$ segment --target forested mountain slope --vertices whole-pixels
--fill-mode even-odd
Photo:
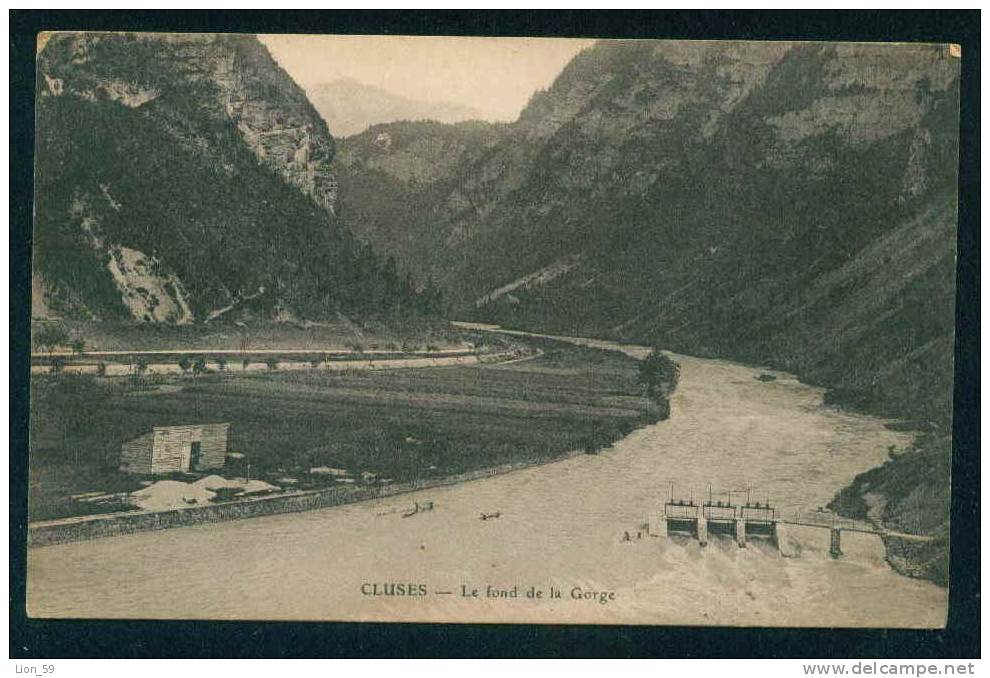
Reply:
[[[477,122],[467,122],[451,125],[428,121],[376,125],[361,134],[340,140],[336,164],[340,190],[339,213],[353,231],[374,246],[397,257],[405,268],[424,278],[441,275],[435,255],[442,246],[443,232],[434,220],[444,217],[450,204],[463,199],[458,190],[462,167],[481,160],[488,153],[497,148],[508,126]]]
[[[347,183],[375,187],[353,227],[358,235],[382,244],[403,263],[435,276],[455,299],[462,315],[528,327],[649,341],[687,352],[773,363],[839,389],[864,404],[944,421],[949,393],[953,316],[959,61],[942,46],[827,45],[823,44],[605,41],[575,57],[548,91],[537,94],[515,124],[484,130],[437,125],[410,135],[409,126],[383,125],[345,143]],[[380,135],[411,139],[359,153]]]

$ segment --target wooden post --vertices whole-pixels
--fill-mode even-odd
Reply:
[[[701,546],[707,546],[708,541],[707,519],[702,512],[696,519],[696,530],[698,541]]]
[[[735,534],[737,543],[740,548],[745,548],[747,543],[745,519],[735,519]]]
[[[841,533],[839,528],[833,527],[830,530],[830,546],[829,553],[832,558],[837,558],[842,555],[841,546]]]
[[[649,523],[648,534],[653,537],[667,537],[667,526],[666,519],[659,510],[657,510],[650,513],[649,518]]]

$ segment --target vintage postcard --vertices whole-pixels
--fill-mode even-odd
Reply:
[[[960,67],[964,54],[953,44],[704,41],[234,34],[82,33],[42,33],[37,45],[27,609],[36,618],[411,621],[433,622],[939,628],[947,615]]]

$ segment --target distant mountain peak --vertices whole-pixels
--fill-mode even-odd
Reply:
[[[329,82],[309,85],[307,91],[314,106],[327,123],[332,134],[339,137],[346,137],[361,133],[372,125],[400,121],[431,120],[447,123],[453,123],[480,118],[482,114],[478,109],[450,102],[413,99],[349,78],[341,78]]]

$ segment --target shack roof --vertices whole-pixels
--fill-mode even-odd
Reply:
[[[227,422],[221,423],[196,423],[177,425],[154,426],[152,430],[155,431],[169,431],[190,428],[206,428],[229,427],[231,423]]]

